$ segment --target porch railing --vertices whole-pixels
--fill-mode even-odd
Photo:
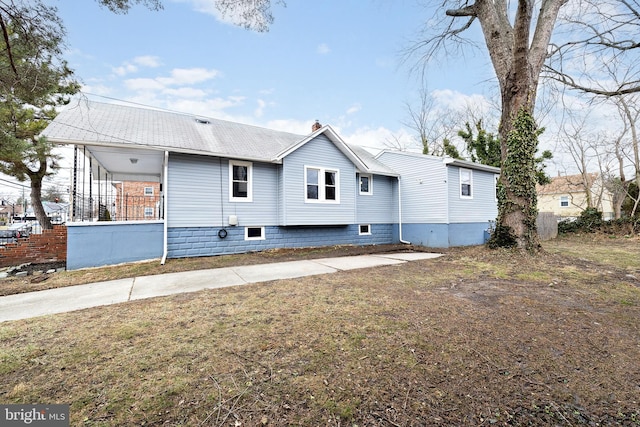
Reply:
[[[163,209],[164,205],[162,196],[134,196],[126,194],[109,197],[92,198],[88,197],[77,197],[74,204],[73,202],[71,215],[72,221],[82,222],[83,221],[127,221],[156,220],[165,218]]]

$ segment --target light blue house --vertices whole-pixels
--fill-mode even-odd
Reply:
[[[417,245],[444,248],[454,246],[476,245],[484,242],[488,228],[497,216],[497,203],[496,186],[499,173],[498,168],[460,160],[412,153],[392,151],[384,151],[376,159],[401,173],[400,186],[400,199],[401,227],[403,239]]]
[[[368,245],[404,242],[435,247],[483,243],[485,230],[496,215],[495,180],[498,169],[448,159],[404,153],[385,152],[375,157],[362,148],[345,143],[331,127],[315,123],[309,135],[299,135],[231,122],[164,111],[93,102],[84,100],[62,111],[43,133],[53,143],[75,145],[72,219],[68,223],[67,268],[72,269],[149,259],[218,255],[290,247],[308,247],[343,244]],[[162,218],[154,221],[133,221],[83,222],[74,217],[75,206],[88,199],[96,211],[113,210],[108,217],[117,218],[118,200],[122,195],[114,194],[114,183],[122,181],[159,182],[162,195]]]

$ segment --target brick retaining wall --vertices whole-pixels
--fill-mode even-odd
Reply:
[[[33,234],[25,239],[21,239],[15,243],[10,243],[0,248],[0,267],[5,267],[18,265],[26,263],[66,262],[67,250],[67,227],[58,225],[51,230],[43,230],[42,234]]]

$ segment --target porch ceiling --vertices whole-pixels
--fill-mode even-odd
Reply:
[[[164,151],[129,148],[96,146],[87,146],[86,148],[93,158],[97,160],[99,166],[109,173],[114,181],[150,181],[159,182],[161,177],[163,167]],[[92,173],[97,174],[98,165],[94,164],[92,167]]]

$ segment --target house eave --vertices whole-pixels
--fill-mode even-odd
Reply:
[[[366,171],[366,173],[373,173],[362,159],[352,150],[348,146],[329,125],[325,125],[309,135],[297,143],[287,148],[276,155],[271,161],[275,163],[281,163],[284,158],[297,150],[321,134],[325,134],[334,145],[360,170]]]
[[[211,157],[216,157],[233,159],[258,162],[282,164],[281,159],[271,159],[259,157],[234,155],[229,153],[215,152],[199,150],[152,145],[127,143],[125,144],[121,143],[80,140],[73,140],[54,138],[47,138],[51,143],[62,145],[74,145],[92,147],[107,147],[123,149],[124,148],[134,150],[144,150],[160,152],[168,151],[170,153],[197,155]]]
[[[498,174],[500,174],[500,168],[481,164],[468,161],[450,158],[444,158],[443,163],[447,166],[452,166],[483,171]]]

